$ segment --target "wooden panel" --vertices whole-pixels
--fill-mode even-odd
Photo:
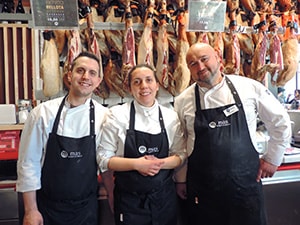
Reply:
[[[33,31],[27,27],[27,24],[21,24],[7,23],[5,24],[0,24],[0,48],[4,49],[0,53],[0,99],[0,104],[17,104],[18,99],[30,99],[34,100],[32,80],[33,74],[33,58],[32,37]]]

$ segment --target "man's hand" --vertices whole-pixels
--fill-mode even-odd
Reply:
[[[38,210],[31,210],[29,211],[24,214],[23,225],[44,225],[42,216]]]
[[[272,177],[277,170],[278,166],[276,166],[272,164],[267,162],[263,159],[260,159],[260,166],[257,176],[257,182],[260,182],[261,179],[264,178]]]

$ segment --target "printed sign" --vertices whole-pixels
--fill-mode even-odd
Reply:
[[[224,32],[225,17],[226,7],[226,1],[209,1],[193,0],[189,0],[188,4],[189,18],[188,31],[194,31],[217,32]]]
[[[66,1],[60,0],[31,0],[31,8],[33,19],[33,28],[40,29],[49,29],[47,30],[56,29],[78,29],[79,25],[78,20],[78,4],[77,0],[70,0]]]

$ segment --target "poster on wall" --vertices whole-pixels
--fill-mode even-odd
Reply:
[[[193,0],[189,0],[188,4],[189,14],[189,21],[187,30],[190,31],[216,32],[223,32],[224,30],[225,17],[226,7],[226,1],[213,1]]]
[[[77,0],[71,0],[67,1],[59,0],[31,0],[31,7],[33,22],[33,29],[41,29],[45,30],[46,29],[50,30],[61,29],[79,29],[78,16],[78,4]]]

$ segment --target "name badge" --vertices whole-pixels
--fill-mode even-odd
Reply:
[[[224,110],[223,111],[226,117],[227,117],[239,111],[238,107],[235,105],[232,106]]]

